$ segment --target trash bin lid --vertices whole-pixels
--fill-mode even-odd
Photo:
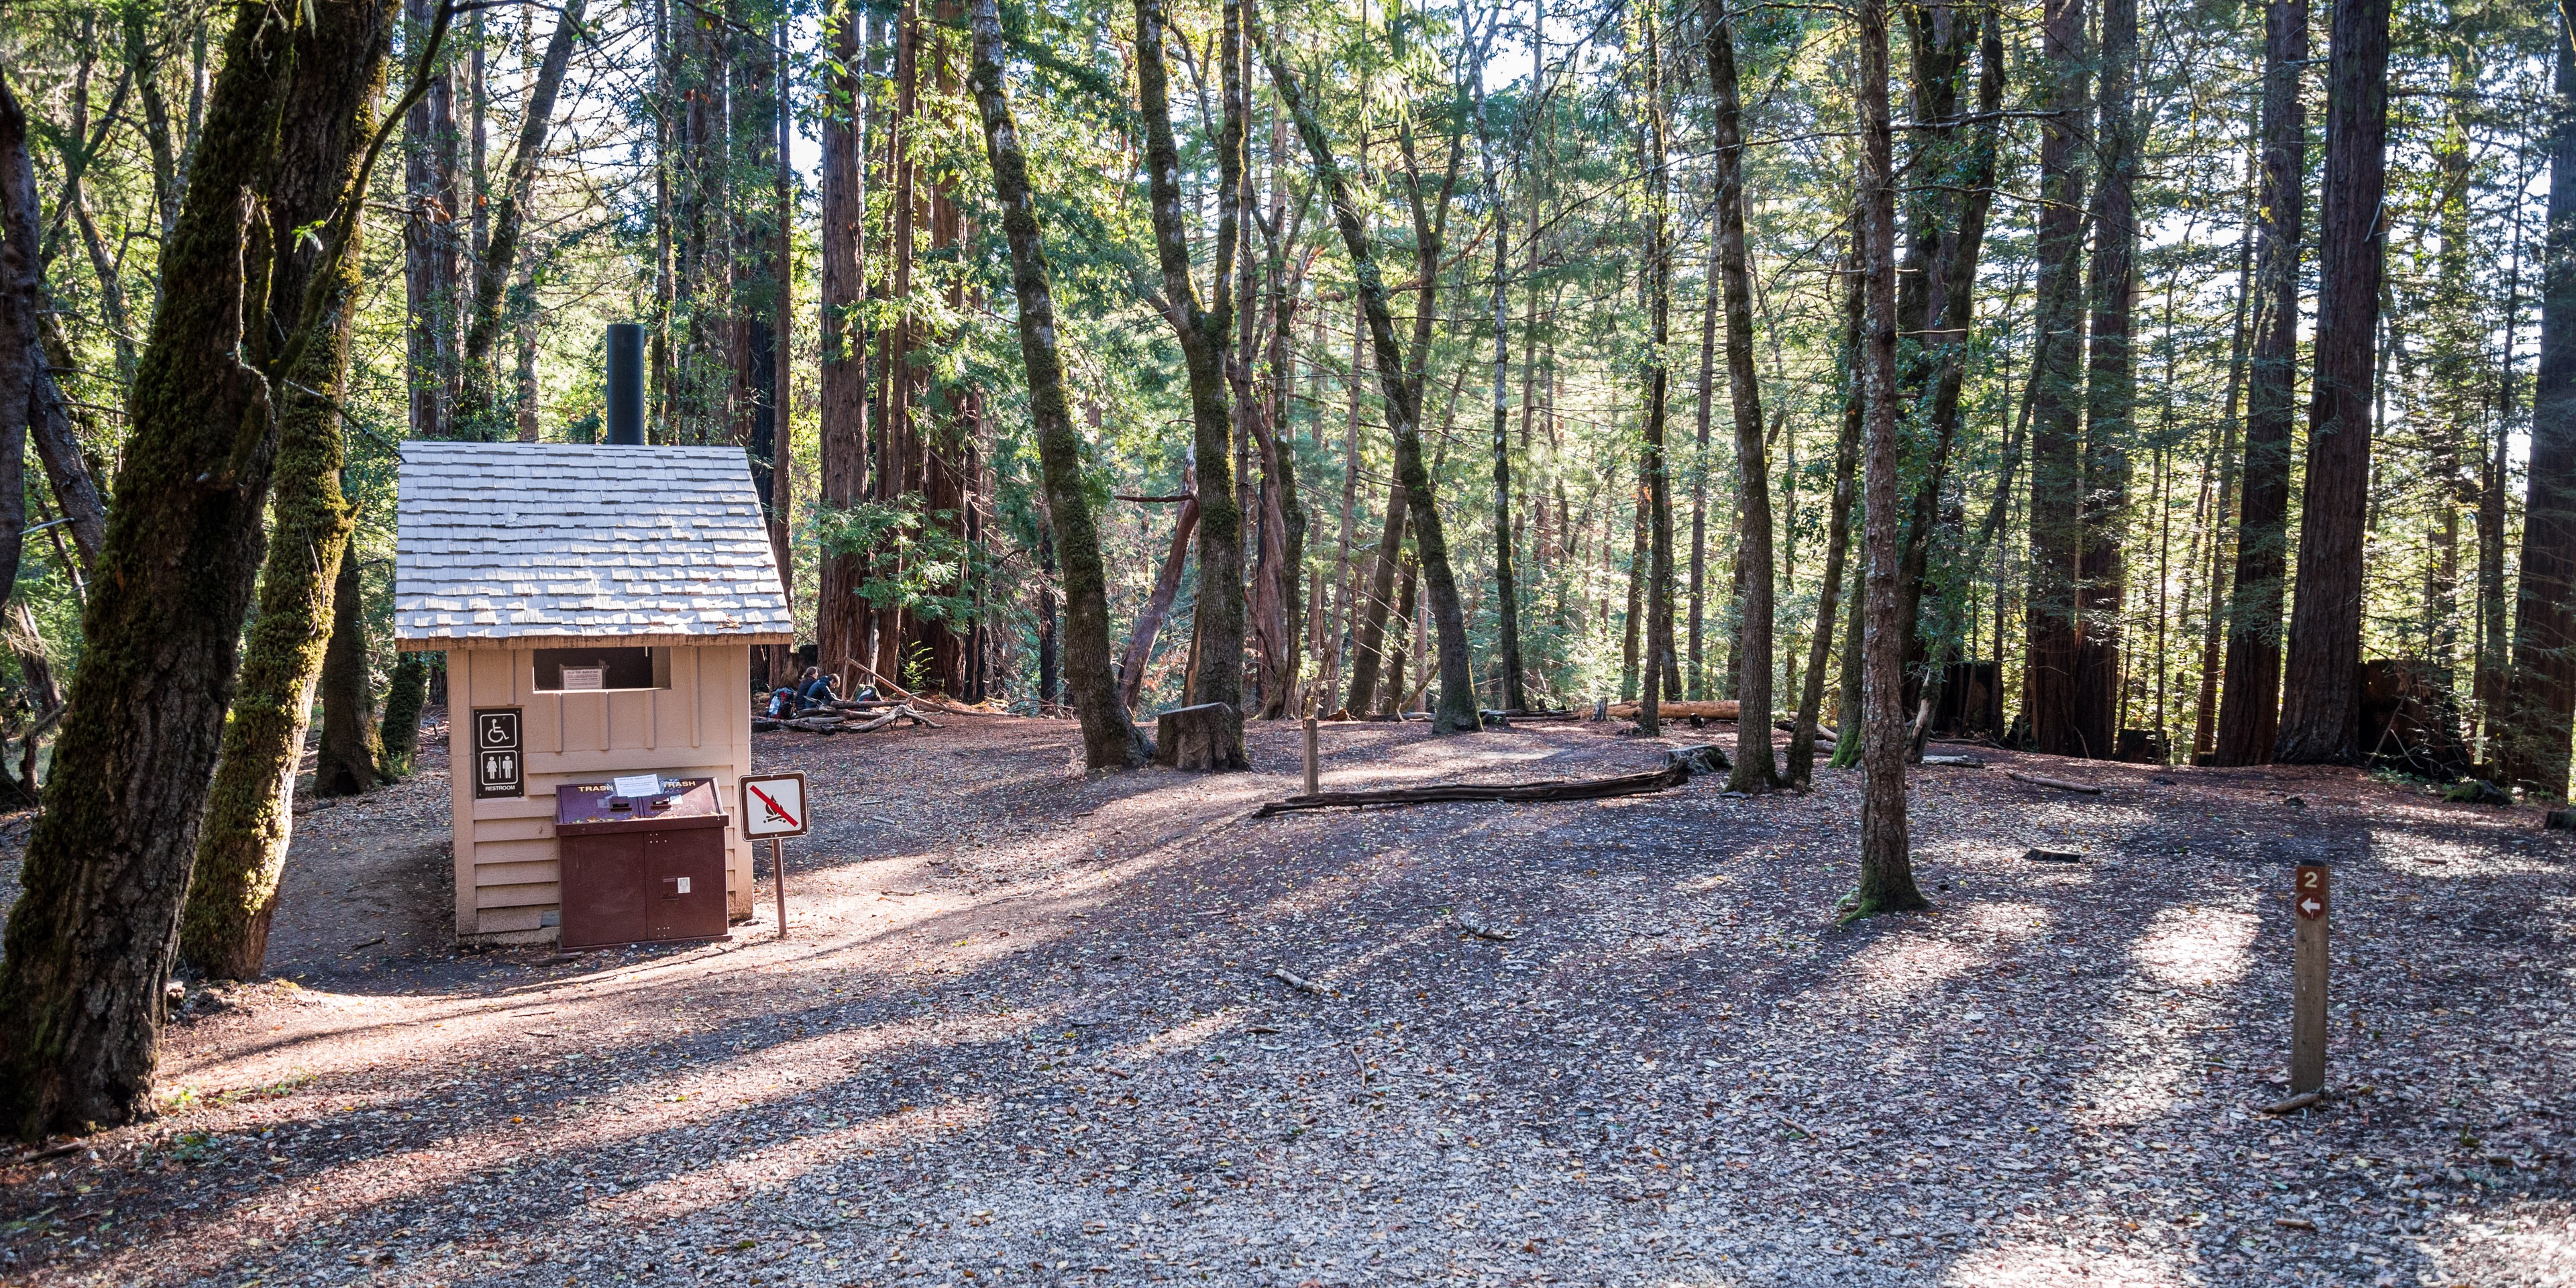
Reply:
[[[637,786],[631,779],[649,775],[626,776],[619,782],[558,785],[556,826],[576,835],[597,830],[632,828],[678,828],[723,826],[724,817],[712,777],[679,778],[650,774],[659,789],[648,794],[622,795],[617,788]]]

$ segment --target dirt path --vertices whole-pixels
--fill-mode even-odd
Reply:
[[[443,777],[304,816],[275,961],[294,980],[229,991],[169,1034],[170,1116],[0,1171],[0,1282],[53,1284],[1135,1283],[2060,1284],[2576,1284],[2569,1155],[2571,846],[2530,811],[2451,806],[2341,770],[2154,770],[1988,754],[1992,768],[1920,770],[1915,790],[1919,869],[1939,911],[1837,930],[1829,910],[1851,879],[1856,782],[1831,772],[1811,797],[1732,798],[1713,780],[1652,797],[1536,806],[1473,804],[1248,820],[1255,802],[1295,790],[1296,730],[1256,727],[1253,775],[1079,777],[1069,723],[958,718],[940,730],[761,738],[761,764],[809,770],[820,828],[789,851],[793,937],[778,943],[767,910],[722,946],[600,955],[460,954],[448,945]],[[1649,767],[1665,745],[1564,725],[1446,740],[1377,724],[1327,731],[1329,785],[1590,775]],[[2287,864],[2319,855],[2337,863],[2333,1105],[2286,1121],[2261,1116],[2286,1051]],[[2098,799],[2008,781],[2013,765],[2104,784]],[[2028,846],[2085,852],[2072,866],[2025,862]],[[1518,937],[1461,936],[1458,913]]]

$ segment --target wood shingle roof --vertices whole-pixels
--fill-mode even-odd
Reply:
[[[791,643],[793,624],[744,454],[733,447],[660,447],[411,441],[401,448],[394,617],[399,648],[556,647],[616,641],[633,644]]]

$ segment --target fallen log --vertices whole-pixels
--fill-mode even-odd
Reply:
[[[2014,780],[2054,789],[2090,795],[2100,795],[2104,792],[2102,787],[2024,773],[2007,769],[2005,776]]]
[[[1705,719],[1738,719],[1741,704],[1735,700],[1703,700],[1699,701],[1667,701],[1659,704],[1659,719],[1682,719],[1696,716]],[[1606,709],[1606,715],[1627,718],[1634,718],[1642,708],[1639,703],[1631,701],[1609,704]]]
[[[1685,758],[1684,752],[1696,753],[1704,749],[1692,748],[1667,754],[1667,764],[1661,769],[1601,779],[1571,781],[1556,779],[1510,784],[1441,784],[1413,787],[1324,792],[1265,803],[1252,816],[1263,817],[1285,812],[1367,806],[1454,802],[1510,802],[1533,803],[1592,800],[1659,792],[1688,782],[1698,757]]]

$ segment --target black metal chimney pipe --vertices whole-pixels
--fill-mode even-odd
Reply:
[[[617,323],[608,325],[606,339],[606,442],[610,445],[643,445],[643,329],[639,324]]]

